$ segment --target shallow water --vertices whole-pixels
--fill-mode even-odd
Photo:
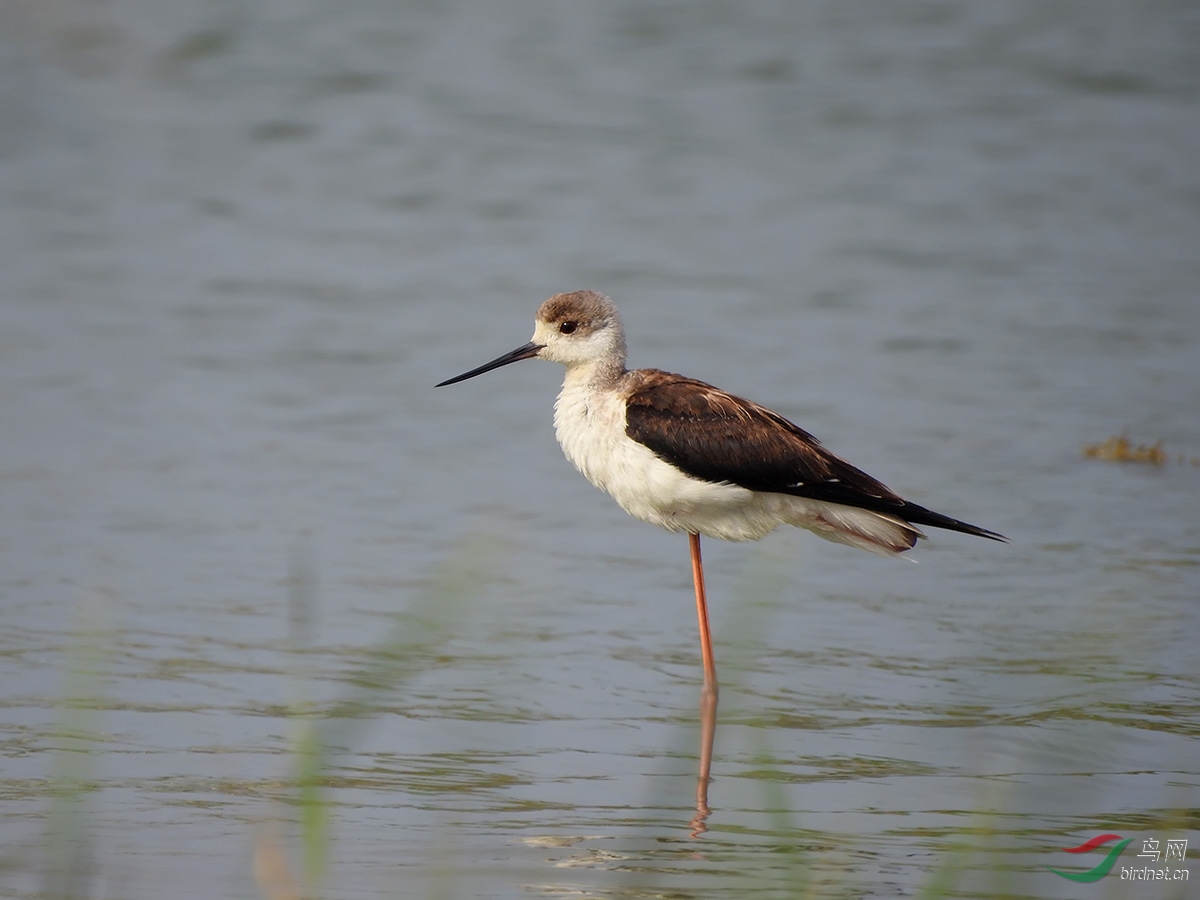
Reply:
[[[1200,561],[1200,307],[1199,18],[1187,2],[1081,7],[1047,3],[614,4],[141,3],[8,5],[0,13],[0,685],[0,894],[257,897],[251,854],[279,837],[297,879],[304,853],[294,804],[300,710],[321,710],[347,696],[367,702],[364,718],[330,723],[328,897],[911,895],[929,886],[962,896],[1077,896],[1044,865],[1082,872],[1103,857],[1060,852],[1105,831],[1136,839],[1119,862],[1132,867],[1144,839],[1196,839]],[[772,406],[914,501],[1010,535],[1009,546],[938,534],[908,566],[782,531],[753,546],[704,545],[722,691],[707,833],[693,839],[699,669],[686,542],[629,519],[562,460],[549,421],[559,370],[533,362],[436,392],[431,385],[526,341],[543,297],[580,286],[606,291],[622,305],[634,363],[684,371]],[[1084,460],[1079,449],[1127,428],[1136,441],[1164,440],[1172,462],[1160,468]],[[366,696],[350,684],[381,645],[405,651]],[[80,880],[67,891],[64,878],[63,819],[80,829]],[[1122,883],[1115,869],[1102,896],[1182,896],[1168,886]],[[75,778],[92,789],[54,799]]]

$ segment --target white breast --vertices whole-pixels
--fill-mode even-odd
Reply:
[[[672,531],[689,531],[733,541],[758,539],[784,522],[769,497],[733,485],[715,484],[692,478],[661,459],[626,435],[625,402],[619,391],[600,389],[568,378],[556,401],[554,419],[557,438],[566,456],[592,484],[610,494],[622,508],[634,517]]]

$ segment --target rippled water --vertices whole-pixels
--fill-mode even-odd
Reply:
[[[318,785],[328,808],[326,896],[405,897],[858,895],[1079,896],[1044,865],[1083,872],[1103,857],[1060,852],[1105,831],[1136,839],[1121,864],[1147,839],[1197,839],[1200,549],[1200,252],[1200,21],[1194,4],[898,3],[145,3],[117,0],[106,5],[9,3],[0,12],[0,646],[0,893],[10,896],[257,897],[302,876],[308,805],[294,803],[307,712],[337,711],[321,732],[334,746]],[[693,838],[699,671],[686,542],[629,519],[562,460],[549,421],[559,370],[532,362],[438,392],[431,385],[526,341],[543,297],[583,286],[611,293],[625,313],[633,363],[683,371],[771,405],[916,502],[1009,534],[1009,547],[940,534],[906,566],[785,532],[750,546],[704,545],[722,691],[707,832]],[[1079,449],[1127,428],[1136,441],[1163,440],[1171,461],[1160,468],[1084,460]],[[1114,869],[1103,896],[1185,896],[1168,886],[1122,883]]]

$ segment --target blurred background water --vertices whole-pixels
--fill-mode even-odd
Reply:
[[[279,819],[295,871],[301,868],[288,786],[296,765],[289,702],[330,703],[401,614],[474,559],[488,571],[336,760],[329,771],[329,896],[788,896],[797,858],[814,895],[910,895],[957,866],[961,895],[1071,896],[1076,887],[1044,870],[1094,865],[1058,852],[1099,833],[1196,840],[1200,561],[1200,224],[1200,7],[1186,0],[806,2],[237,0],[10,0],[0,10],[0,887],[5,896],[257,897],[250,855],[265,823]],[[564,462],[549,424],[560,369],[531,362],[449,390],[431,385],[528,340],[535,308],[550,293],[588,287],[614,296],[630,331],[631,363],[682,371],[772,406],[916,502],[1010,535],[1010,547],[939,533],[911,565],[872,558],[789,529],[752,546],[705,545],[722,692],[708,834],[691,839],[699,670],[686,541],[629,519]],[[79,815],[84,864],[63,888],[47,831],[57,772],[87,750]],[[1167,466],[1119,466],[1081,458],[1080,447],[1128,428],[1136,439],[1165,441]],[[287,607],[299,572],[314,602],[299,641]],[[1107,896],[1184,896],[1110,876]],[[79,727],[61,701],[86,694],[96,708]]]

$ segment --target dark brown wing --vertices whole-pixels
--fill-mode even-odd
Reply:
[[[765,407],[729,394],[703,382],[656,370],[639,370],[630,374],[626,419],[627,435],[688,475],[708,482],[733,484],[755,491],[780,493],[883,513],[905,521],[1001,540],[999,535],[907,502],[883,484],[825,449],[815,437]]]

